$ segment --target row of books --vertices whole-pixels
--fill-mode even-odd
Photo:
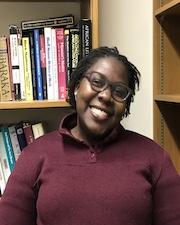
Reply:
[[[1,194],[3,193],[7,182],[10,175],[19,156],[25,147],[30,144],[36,139],[41,136],[45,133],[42,122],[36,123],[24,122],[20,122],[20,123],[8,125],[5,125],[0,128],[0,190]]]
[[[65,101],[68,97],[68,86],[71,79],[71,73],[76,67],[78,62],[82,57],[86,56],[92,48],[92,27],[90,19],[82,19],[76,24],[74,24],[74,15],[68,15],[66,16],[48,19],[44,19],[32,21],[23,21],[20,28],[15,25],[9,25],[9,37],[0,37],[0,101],[23,100],[31,101],[34,100],[42,100],[46,99],[51,100],[61,100]]]

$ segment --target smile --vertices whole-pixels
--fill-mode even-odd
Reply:
[[[110,115],[106,112],[98,108],[92,107],[90,107],[91,112],[94,117],[100,120],[104,120],[109,118]]]

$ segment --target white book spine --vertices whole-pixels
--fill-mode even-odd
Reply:
[[[2,165],[3,172],[6,183],[7,182],[9,177],[11,173],[8,163],[8,160],[5,147],[4,143],[3,138],[2,132],[0,132],[0,153]]]
[[[38,124],[33,124],[32,126],[33,134],[35,139],[39,138],[39,137],[44,135],[45,132],[44,131],[42,123],[36,123]]]
[[[15,127],[13,124],[12,126],[8,127],[9,132],[12,145],[14,153],[15,158],[16,162],[21,153],[21,151],[17,136]]]
[[[13,79],[13,83],[20,83],[19,67],[19,62],[18,47],[18,38],[17,34],[10,34],[10,40],[11,56],[12,72]]]
[[[0,187],[1,193],[2,195],[4,191],[6,186],[6,183],[3,171],[2,166],[2,161],[0,157]]]
[[[46,68],[47,84],[47,94],[48,100],[54,100],[54,81],[52,71],[53,71],[52,56],[52,43],[51,28],[49,27],[45,27],[44,29],[45,45],[46,62]]]
[[[56,36],[56,31],[53,27],[52,30],[52,62],[53,66],[52,64],[53,69],[52,74],[54,78],[54,99],[57,100],[59,99],[58,90],[58,79],[57,64],[57,51]]]
[[[18,45],[19,59],[19,65],[20,81],[20,87],[21,95],[21,99],[24,100],[26,99],[25,82],[24,72],[24,68],[23,53],[23,49],[21,44]]]

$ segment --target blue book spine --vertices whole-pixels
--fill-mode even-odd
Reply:
[[[13,170],[15,163],[16,162],[13,149],[10,137],[9,132],[7,127],[2,127],[1,129],[3,137],[3,139],[4,143],[7,156],[9,167],[11,172]]]
[[[37,82],[36,86],[37,90],[37,98],[38,100],[42,100],[44,99],[43,96],[43,90],[42,75],[41,66],[40,45],[40,36],[39,29],[35,29],[33,30],[34,34],[34,43],[35,59],[36,76],[36,82]]]

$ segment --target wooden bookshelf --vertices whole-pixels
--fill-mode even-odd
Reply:
[[[161,1],[153,1],[154,3],[154,138],[163,148],[169,152],[176,169],[180,174],[180,105],[180,28],[180,0],[171,0]]]
[[[80,18],[90,18],[92,21],[92,31],[93,35],[92,40],[92,44],[93,48],[97,48],[99,44],[98,23],[98,0],[56,0],[52,1],[44,0],[27,0],[23,1],[19,0],[6,0],[0,1],[0,35],[3,36],[3,35],[8,36],[9,34],[8,28],[9,24],[16,24],[20,26],[21,21],[36,19],[46,18],[51,17],[62,16],[70,13],[74,15],[76,23]],[[59,126],[59,122],[62,117],[63,116],[72,110],[70,106],[67,102],[57,101],[18,101],[14,102],[0,102],[0,124],[7,123],[13,123],[18,122],[22,120],[31,120],[36,121],[40,120],[44,122],[48,131],[55,129]]]

